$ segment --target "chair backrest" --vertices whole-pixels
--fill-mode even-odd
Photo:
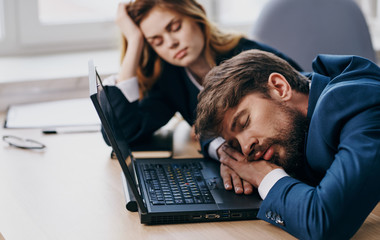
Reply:
[[[369,59],[376,62],[376,55],[372,43],[368,27],[362,12],[356,3],[351,0],[270,0],[265,6],[253,28],[252,34],[252,38],[276,48],[295,60],[306,71],[311,71],[311,63],[317,54],[329,54],[358,55]]]

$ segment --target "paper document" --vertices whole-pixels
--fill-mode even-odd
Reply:
[[[64,127],[100,125],[100,121],[92,104],[89,98],[81,98],[77,99],[73,99],[29,104],[11,105],[7,112],[6,120],[4,124],[4,128],[47,128]]]

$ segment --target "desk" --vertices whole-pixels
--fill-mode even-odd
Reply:
[[[47,239],[58,240],[89,239],[93,240],[100,239],[135,239],[161,239],[165,240],[176,239],[184,240],[189,239],[294,239],[291,235],[261,220],[226,222],[182,224],[151,226],[140,225],[138,214],[129,212],[125,208],[125,202],[120,175],[121,169],[118,162],[109,158],[111,149],[104,142],[100,133],[63,134],[59,135],[44,135],[38,130],[14,130],[0,128],[0,136],[10,134],[40,141],[48,147],[43,151],[30,151],[10,147],[4,142],[0,142],[0,239],[2,234],[6,240],[42,240]],[[378,239],[380,235],[380,203],[355,236],[354,239]],[[182,137],[188,143],[175,148],[180,150],[181,154],[197,155],[197,143]],[[185,132],[190,129],[183,127]]]

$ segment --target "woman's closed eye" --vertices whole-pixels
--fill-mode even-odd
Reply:
[[[174,21],[171,25],[170,27],[170,31],[175,32],[180,30],[182,25],[182,21],[180,20],[176,20],[178,21]]]
[[[153,47],[157,47],[161,45],[162,45],[163,41],[163,38],[161,37],[155,37],[149,40],[150,45],[155,46]]]
[[[163,37],[161,36],[153,36],[155,37],[151,37],[148,42],[149,42],[150,45],[154,47],[158,47],[162,45],[164,41]],[[180,20],[179,20],[172,22],[169,26],[168,24],[167,31],[170,32],[176,32],[180,30],[182,25],[182,21]]]

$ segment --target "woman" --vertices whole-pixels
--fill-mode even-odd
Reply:
[[[189,124],[193,125],[197,103],[197,96],[203,85],[203,78],[213,66],[217,65],[222,61],[236,55],[242,51],[250,49],[258,49],[272,52],[288,61],[291,65],[300,70],[299,66],[293,61],[274,49],[263,44],[246,39],[241,35],[223,33],[210,23],[202,6],[193,0],[137,0],[130,3],[119,3],[116,21],[123,35],[123,51],[120,71],[117,77],[107,79],[107,85],[117,84],[115,86],[106,86],[112,97],[111,102],[115,112],[118,126],[128,140],[134,142],[152,134],[156,130],[166,124],[176,112],[180,113]],[[216,148],[205,151],[208,146],[208,142],[204,146],[204,154],[216,158]],[[220,146],[218,140],[211,145]]]

